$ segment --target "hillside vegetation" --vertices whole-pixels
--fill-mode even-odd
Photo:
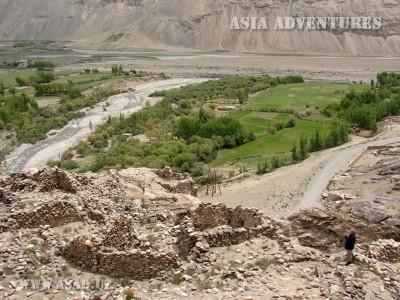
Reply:
[[[7,142],[0,148],[0,159],[16,145],[23,143],[35,143],[48,137],[49,132],[53,129],[59,129],[65,126],[71,120],[85,116],[83,109],[91,107],[100,102],[106,100],[109,96],[123,92],[116,84],[133,77],[152,75],[132,70],[115,73],[108,71],[101,72],[96,69],[87,69],[82,72],[72,70],[54,71],[48,70],[52,63],[43,61],[37,61],[31,64],[36,71],[20,70],[8,70],[0,75],[0,132]]]
[[[273,78],[265,76],[228,78],[191,85],[177,89],[153,93],[153,96],[163,96],[161,101],[129,116],[120,115],[119,118],[111,118],[88,137],[87,141],[81,141],[77,147],[65,153],[61,161],[50,161],[50,165],[66,165],[84,171],[88,170],[96,171],[109,168],[143,167],[160,168],[169,165],[175,170],[191,172],[195,177],[203,178],[205,166],[225,166],[233,164],[241,169],[256,168],[258,173],[269,172],[280,166],[303,160],[308,157],[308,153],[339,145],[347,142],[351,124],[355,123],[366,129],[376,130],[378,121],[386,116],[399,114],[400,105],[398,87],[400,78],[398,74],[381,73],[378,78],[378,82],[370,85],[359,85],[319,83],[303,83],[301,77],[294,76]],[[279,100],[284,90],[296,93],[301,100],[299,104],[292,100],[293,96]],[[228,104],[235,109],[231,112],[220,112]],[[147,140],[137,139],[136,135],[145,135]],[[309,97],[303,98],[303,90]],[[310,89],[315,91],[311,98]],[[326,101],[324,102],[321,95],[325,95]]]

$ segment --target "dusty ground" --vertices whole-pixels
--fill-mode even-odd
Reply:
[[[310,188],[310,182],[319,176],[314,176],[324,168],[340,151],[355,145],[362,145],[368,141],[398,137],[400,133],[400,122],[393,120],[390,125],[382,126],[382,132],[373,138],[368,139],[352,136],[351,142],[334,149],[325,150],[311,155],[309,159],[301,163],[281,168],[274,172],[260,176],[251,174],[247,177],[242,178],[236,181],[221,184],[222,196],[218,193],[212,197],[210,195],[206,196],[206,189],[200,190],[200,198],[203,202],[224,203],[231,207],[239,205],[247,207],[256,207],[271,217],[282,217],[286,216],[296,209],[304,199],[304,195]],[[342,166],[342,171],[348,167],[345,160]],[[328,172],[327,176],[334,177],[336,172],[330,173]],[[353,156],[353,160],[356,157],[357,153]],[[320,187],[322,192],[324,187]]]
[[[172,76],[182,76],[189,77],[193,76],[210,77],[228,75],[247,75],[254,74],[256,75],[267,74],[272,76],[301,75],[310,80],[329,81],[344,81],[342,82],[363,81],[369,83],[371,79],[376,79],[376,73],[384,71],[399,71],[400,58],[370,57],[335,57],[313,56],[295,56],[261,55],[229,53],[225,54],[177,54],[173,56],[166,54],[156,54],[153,55],[157,60],[136,59],[134,60],[127,57],[98,63],[92,63],[90,67],[109,67],[113,64],[122,64],[127,67],[153,72],[162,72]],[[81,68],[88,67],[85,63]],[[97,54],[96,51],[91,54]]]

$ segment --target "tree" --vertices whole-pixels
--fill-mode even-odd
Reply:
[[[295,142],[291,150],[292,161],[295,162],[297,162],[299,159],[299,154],[297,148],[297,143]]]
[[[123,71],[123,66],[121,65],[117,66],[119,65],[114,65],[112,66],[112,70],[111,70],[113,75],[115,76],[123,74],[124,70]]]
[[[238,98],[239,102],[241,105],[245,103],[248,99],[248,94],[244,89],[240,89],[238,92]]]
[[[371,89],[374,89],[375,85],[375,83],[374,79],[371,79],[370,86],[371,84]]]
[[[315,134],[313,138],[312,137],[310,142],[311,146],[311,150],[312,152],[321,150],[323,147],[322,139],[321,138],[319,129],[316,129]]]
[[[11,94],[14,95],[16,94],[16,89],[13,85],[12,87],[8,87],[10,88],[8,89]]]
[[[5,87],[3,83],[4,82],[0,82],[0,93],[4,98],[5,91]]]
[[[250,131],[248,135],[248,140],[250,141],[252,141],[256,140],[256,136],[255,136],[254,132]]]
[[[206,123],[208,120],[212,118],[212,115],[206,111],[202,106],[199,111],[199,119],[202,123]]]
[[[76,149],[77,153],[82,157],[85,155],[89,147],[88,146],[86,142],[82,141],[80,141],[77,146]]]
[[[307,139],[303,134],[300,139],[300,145],[299,155],[301,160],[305,160],[308,156],[307,147]]]
[[[112,67],[111,71],[114,76],[117,76],[118,74],[118,66],[116,65],[112,65]]]

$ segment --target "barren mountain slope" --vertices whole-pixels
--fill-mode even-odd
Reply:
[[[391,0],[334,1],[328,0],[319,1],[311,0],[288,1],[276,0],[244,0],[240,1],[226,0],[171,0],[167,1],[155,0],[56,0],[49,2],[45,0],[2,0],[0,4],[0,40],[26,39],[63,40],[73,40],[139,48],[170,48],[170,46],[214,50],[224,50],[258,52],[311,53],[339,54],[400,55],[400,18],[398,14],[400,7],[399,1]],[[269,30],[230,30],[232,17],[265,16],[273,23],[277,16],[365,16],[382,18],[382,28],[378,30],[335,31],[319,30],[274,30],[270,24]]]

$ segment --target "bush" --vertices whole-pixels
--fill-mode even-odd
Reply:
[[[68,170],[71,170],[79,168],[79,164],[77,162],[70,160],[64,160],[66,161],[62,161],[61,166],[61,168]]]
[[[177,273],[179,274],[174,274],[172,279],[172,283],[176,285],[178,285],[182,283],[184,281],[183,276],[181,273]]]
[[[35,60],[29,60],[28,63],[27,67],[30,68],[39,68],[37,69],[41,70],[49,68],[53,68],[54,66],[54,64],[52,62],[48,61],[42,61],[38,60],[34,61]]]
[[[257,260],[256,259],[255,265],[260,267],[263,270],[267,270],[272,263],[272,261],[266,258],[261,258]]]
[[[174,165],[179,168],[183,167],[184,165],[187,169],[187,166],[189,169],[193,167],[195,162],[196,162],[196,157],[194,154],[190,153],[181,153],[183,154],[178,154],[174,159]]]
[[[61,161],[57,160],[48,160],[50,161],[46,161],[48,162],[46,163],[48,167],[61,167]]]
[[[253,132],[249,132],[248,136],[248,140],[251,141],[257,140],[256,139],[256,137],[254,133]]]
[[[123,296],[125,300],[131,300],[136,299],[134,292],[132,289],[125,289],[123,292]]]

